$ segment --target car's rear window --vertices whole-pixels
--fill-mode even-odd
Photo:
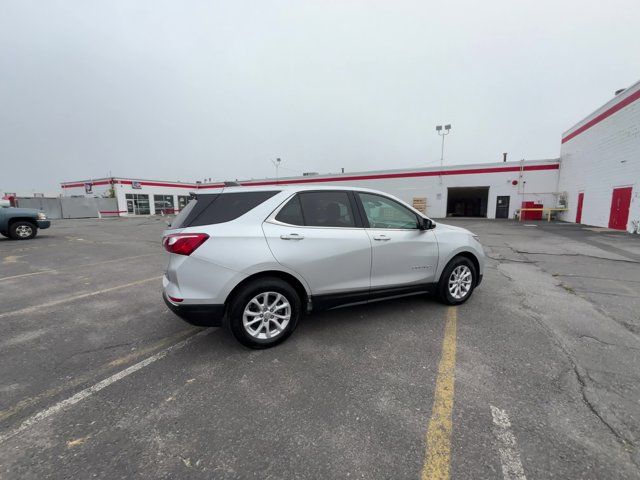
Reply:
[[[233,220],[243,215],[273,196],[280,192],[276,191],[256,191],[254,192],[233,192],[217,194],[209,194],[197,195],[196,199],[192,200],[174,220],[170,228],[182,228],[223,223]]]

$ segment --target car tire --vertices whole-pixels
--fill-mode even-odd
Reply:
[[[241,344],[254,349],[263,349],[275,346],[288,338],[296,328],[302,312],[300,297],[294,288],[284,280],[274,277],[258,278],[246,284],[235,294],[230,304],[227,325],[231,333]]]
[[[470,298],[477,283],[477,271],[475,266],[471,260],[465,257],[459,256],[453,258],[447,265],[443,271],[437,286],[437,297],[443,303],[450,305],[456,305],[464,303]]]
[[[31,239],[35,237],[37,233],[37,227],[34,223],[26,221],[18,221],[11,224],[9,228],[9,238],[16,240],[26,240]]]

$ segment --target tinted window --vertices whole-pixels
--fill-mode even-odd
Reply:
[[[311,192],[299,194],[305,223],[306,226],[339,227],[355,227],[354,215],[351,206],[347,192]]]
[[[183,228],[183,224],[185,223],[185,219],[189,216],[191,212],[197,206],[198,200],[194,198],[191,201],[187,200],[191,197],[178,197],[184,199],[185,205],[180,212],[173,220],[171,223],[171,228]]]
[[[419,227],[416,214],[404,206],[395,201],[382,196],[365,193],[357,193],[362,202],[364,209],[370,228],[393,229],[418,229]]]
[[[299,196],[296,196],[289,201],[280,211],[275,218],[275,220],[292,225],[304,225],[304,219],[302,214],[302,210]]]
[[[236,192],[216,194],[206,194],[197,196],[197,201],[193,207],[189,208],[193,202],[190,202],[185,209],[190,211],[183,217],[184,210],[176,218],[172,227],[175,228],[181,228],[205,225],[219,224],[233,220],[243,215],[273,196],[280,192],[276,191],[257,191],[253,192]],[[176,221],[184,218],[180,224]]]

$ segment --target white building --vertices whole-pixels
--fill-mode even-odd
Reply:
[[[469,216],[493,218],[513,218],[516,210],[526,202],[533,202],[546,208],[565,207],[569,210],[559,215],[566,221],[630,231],[640,231],[640,92],[640,81],[618,95],[563,134],[560,159],[463,165],[434,168],[389,170],[244,181],[238,182],[244,186],[259,186],[281,184],[350,185],[378,189],[395,195],[434,218],[449,216]],[[144,215],[183,209],[191,192],[220,192],[224,183],[189,183],[123,178],[102,178],[61,184],[66,195],[104,196],[110,188],[117,199],[118,210],[102,214],[120,215]]]
[[[239,181],[242,186],[260,186],[282,184],[350,185],[378,189],[394,195],[415,206],[430,216],[436,218],[448,216],[469,216],[493,218],[512,218],[523,201],[533,201],[549,207],[556,204],[559,161],[549,160],[491,163],[419,169],[406,169],[349,173],[257,180]],[[112,187],[118,202],[118,211],[102,213],[114,215],[144,215],[182,209],[188,200],[191,192],[212,193],[222,191],[225,183],[189,183],[123,178],[114,177],[63,183],[62,187],[66,195],[91,195],[104,196]]]
[[[568,130],[563,134],[561,148],[561,165],[559,183],[560,190],[566,191],[568,212],[562,218],[567,221],[636,232],[640,221],[640,101],[640,81],[621,93]]]

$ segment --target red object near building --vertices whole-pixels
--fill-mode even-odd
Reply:
[[[616,188],[613,190],[610,214],[608,227],[612,229],[621,230],[626,230],[629,214],[632,192],[632,187],[624,187],[622,188]]]
[[[584,197],[584,192],[580,192],[578,196],[577,208],[576,217],[575,223],[581,223],[583,205]]]
[[[521,216],[522,220],[542,220],[542,214],[543,214],[542,210],[530,211],[531,210],[526,210],[521,212]],[[523,203],[521,208],[525,209],[532,208],[536,208],[543,209],[543,204],[536,203],[532,201],[521,202]]]

